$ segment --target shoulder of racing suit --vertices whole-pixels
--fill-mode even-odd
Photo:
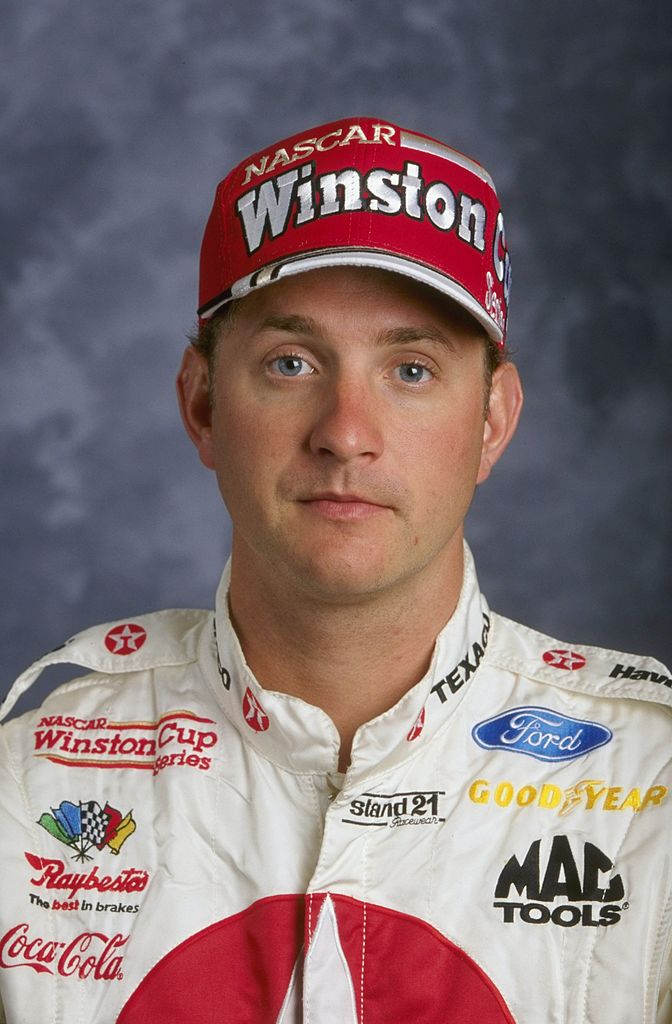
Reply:
[[[672,673],[664,664],[652,658],[586,645],[563,642],[501,616],[493,612],[491,632],[485,659],[490,665],[561,689],[605,699],[626,699],[662,704],[672,711]]]
[[[70,664],[87,668],[92,674],[57,687],[60,694],[85,685],[94,685],[108,676],[146,671],[171,666],[185,665],[197,661],[199,643],[204,627],[212,622],[213,612],[194,609],[168,609],[92,626],[75,635],[28,667],[16,680],[0,708],[0,722],[7,716],[18,699],[35,681],[46,667],[53,665]]]
[[[560,641],[495,613],[491,614],[491,631],[484,661],[492,666],[560,689],[606,699],[628,699],[662,704],[672,711],[672,672],[656,659],[597,647]],[[168,609],[92,626],[78,633],[28,667],[17,679],[0,707],[0,722],[7,716],[18,699],[35,681],[47,666],[59,664],[71,664],[87,668],[91,674],[58,687],[59,694],[86,685],[92,685],[108,676],[189,664],[198,660],[199,643],[204,629],[212,622],[213,612],[197,609]]]

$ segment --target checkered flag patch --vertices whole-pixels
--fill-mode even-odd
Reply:
[[[98,802],[92,800],[85,802],[80,802],[81,820],[81,836],[83,841],[91,845],[100,846],[104,841],[110,817],[100,806]]]

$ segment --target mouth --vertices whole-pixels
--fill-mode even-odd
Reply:
[[[300,500],[300,504],[309,511],[324,518],[336,521],[349,521],[366,519],[381,515],[390,510],[389,507],[362,495],[349,493],[329,492],[321,492]]]

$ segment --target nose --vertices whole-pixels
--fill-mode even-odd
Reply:
[[[310,449],[313,454],[330,455],[340,462],[346,462],[362,457],[373,460],[379,457],[383,449],[383,438],[380,421],[380,410],[375,396],[370,389],[349,378],[330,382],[329,391],[320,395],[320,405],[316,413],[309,440]]]

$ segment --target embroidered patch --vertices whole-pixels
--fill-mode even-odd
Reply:
[[[528,755],[542,761],[556,762],[574,759],[608,743],[613,737],[611,730],[601,724],[564,715],[546,708],[525,706],[510,709],[476,725],[471,733],[478,745],[486,749],[499,749]]]

